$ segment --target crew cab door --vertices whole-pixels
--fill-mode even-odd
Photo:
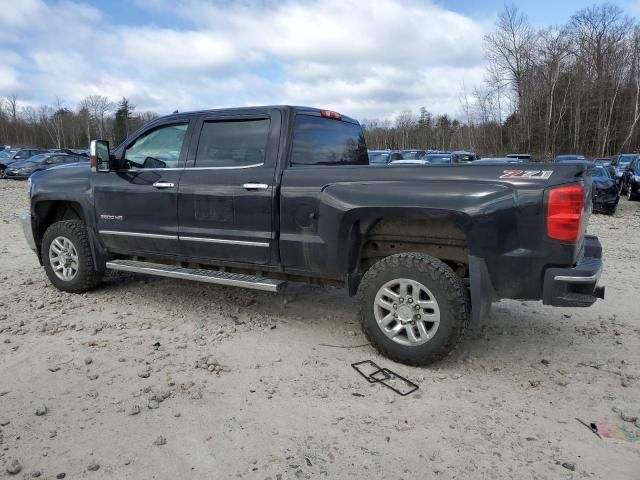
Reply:
[[[119,160],[119,167],[117,171],[95,173],[92,177],[95,200],[96,218],[99,236],[108,250],[129,255],[148,255],[175,256],[179,255],[177,206],[178,202],[178,186],[186,158],[190,125],[189,119],[185,118],[153,125],[128,142],[116,155]]]
[[[265,264],[269,262],[274,238],[272,224],[274,193],[274,176],[281,126],[281,112],[274,110],[257,110],[251,113],[245,110],[242,114],[234,115],[227,112],[218,112],[200,117],[194,133],[190,157],[180,182],[178,201],[179,231],[180,243],[183,255],[197,261],[221,260],[235,262]]]

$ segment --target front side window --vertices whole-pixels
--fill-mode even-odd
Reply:
[[[321,165],[330,166],[353,165],[368,165],[369,163],[363,132],[359,125],[339,120],[307,115],[297,115],[295,121],[293,143],[291,158],[291,165]]]
[[[187,123],[166,125],[145,133],[136,139],[135,142],[126,149],[124,155],[124,168],[128,169],[135,168],[151,169],[174,168],[178,167],[179,159],[188,125]]]
[[[270,124],[270,119],[253,119],[249,120],[234,120],[204,121],[198,145],[195,161],[195,167],[200,168],[238,167],[257,166],[263,164],[265,160]]]

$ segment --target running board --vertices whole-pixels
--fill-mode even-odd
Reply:
[[[132,272],[165,277],[181,279],[224,285],[242,287],[266,291],[277,292],[280,287],[284,285],[285,281],[265,278],[257,276],[203,269],[193,269],[176,266],[146,262],[129,260],[114,260],[106,263],[107,269]]]

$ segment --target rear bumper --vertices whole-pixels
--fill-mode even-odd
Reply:
[[[604,298],[604,287],[597,285],[602,269],[602,247],[597,236],[585,236],[584,255],[582,261],[572,268],[548,268],[544,274],[543,303],[547,305],[566,307],[587,307],[591,305],[599,298]]]
[[[27,213],[21,217],[21,221],[26,241],[29,247],[37,254],[37,248],[34,237],[31,218],[31,214]]]

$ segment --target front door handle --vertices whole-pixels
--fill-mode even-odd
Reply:
[[[158,181],[154,183],[153,182],[153,187],[160,189],[169,188],[174,188],[175,184],[170,182],[164,181]]]
[[[265,190],[269,188],[270,187],[266,184],[260,183],[245,183],[241,186],[246,189],[249,190]]]

